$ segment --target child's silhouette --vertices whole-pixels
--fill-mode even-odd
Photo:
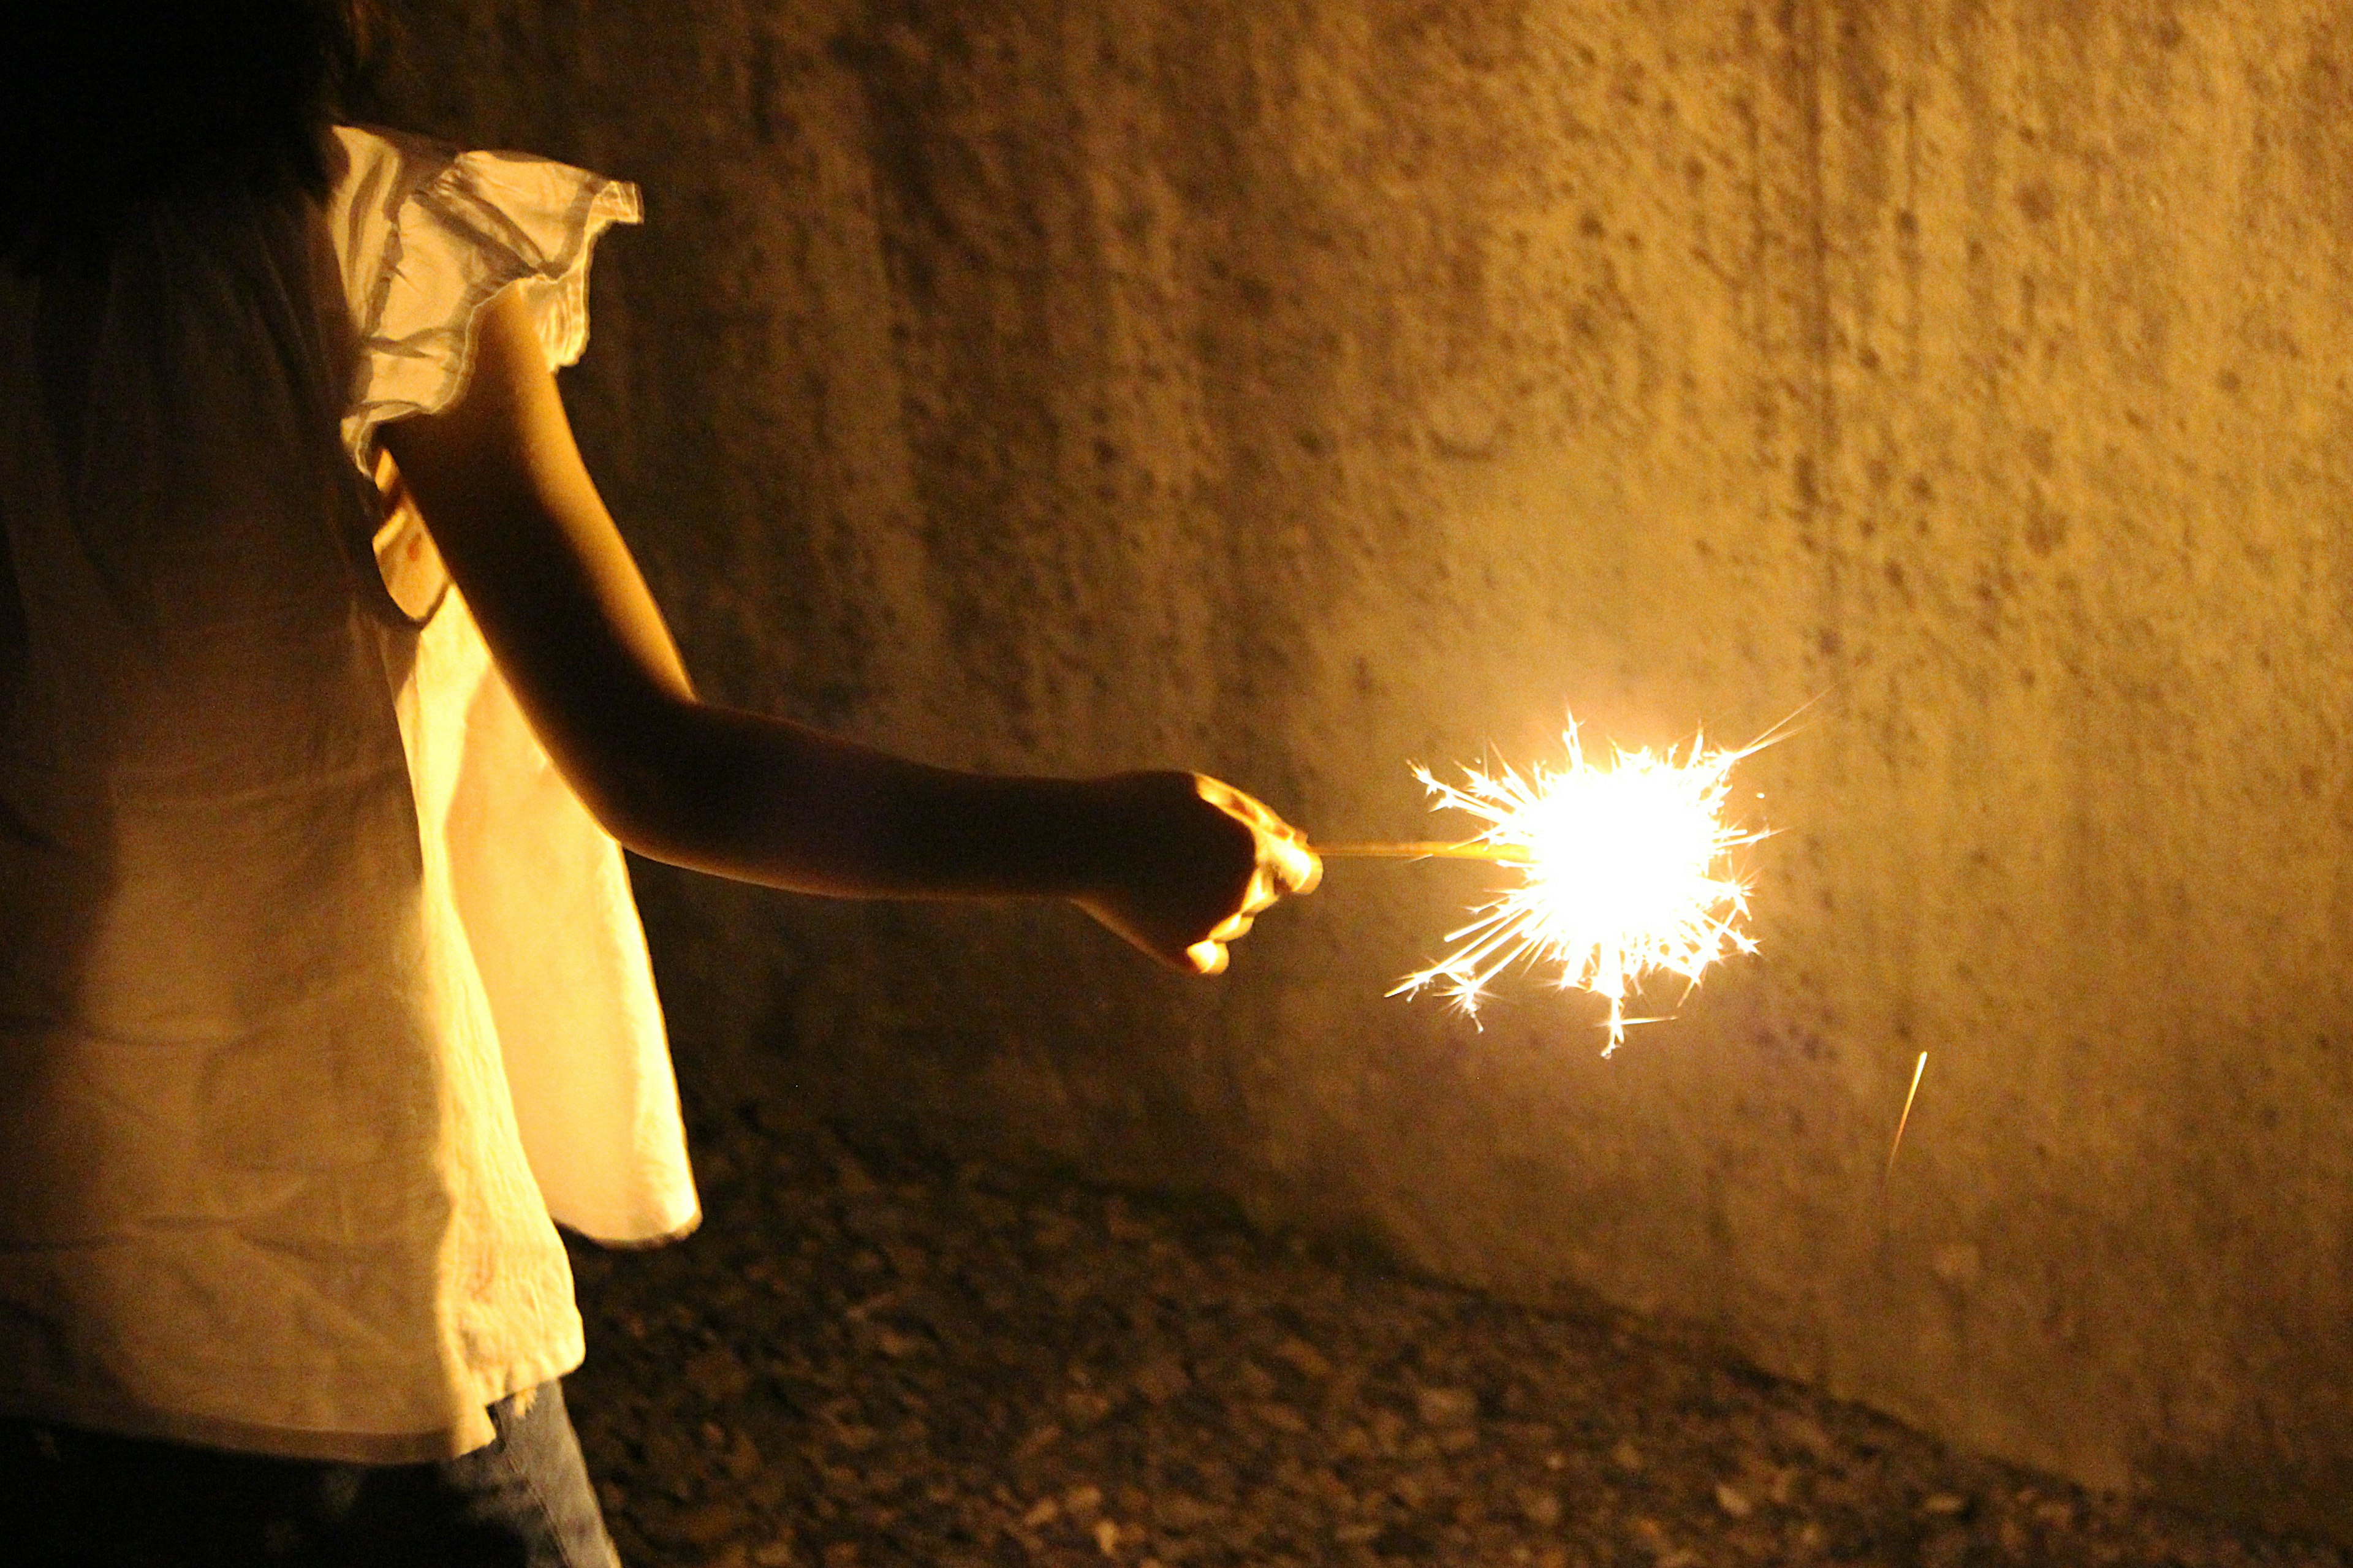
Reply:
[[[0,1537],[40,1562],[610,1562],[554,1383],[582,1350],[554,1218],[608,1241],[675,1236],[697,1217],[658,1014],[615,840],[651,858],[778,887],[845,897],[1060,897],[1166,964],[1212,974],[1255,915],[1320,871],[1299,835],[1240,791],[1184,772],[1067,781],[940,770],[696,697],[637,568],[578,457],[553,379],[586,342],[586,268],[597,233],[637,214],[632,189],[563,165],[332,125],[329,103],[364,30],[351,0],[246,0],[208,7],[90,0],[0,26]]]

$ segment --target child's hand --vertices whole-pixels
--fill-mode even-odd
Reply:
[[[1229,944],[1250,930],[1255,916],[1287,893],[1309,893],[1320,880],[1322,866],[1302,835],[1259,801],[1220,782],[1193,773],[1168,772],[1123,774],[1099,781],[1113,827],[1100,886],[1076,900],[1094,918],[1135,946],[1175,967],[1205,976],[1225,969]]]

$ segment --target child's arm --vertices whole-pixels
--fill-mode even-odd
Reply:
[[[1311,889],[1321,868],[1298,834],[1250,796],[1189,773],[1134,773],[1085,781],[989,776],[926,767],[793,723],[703,703],[695,698],[671,637],[581,459],[533,325],[512,290],[483,311],[472,378],[463,399],[440,414],[391,424],[381,437],[536,735],[596,818],[627,847],[656,859],[792,889],[848,896],[1039,895],[1070,898],[1135,945],[1176,966],[1213,973],[1253,915],[1283,893]]]

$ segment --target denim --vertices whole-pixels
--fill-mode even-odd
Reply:
[[[16,1420],[0,1421],[0,1560],[31,1568],[244,1568],[270,1564],[312,1568],[618,1568],[557,1383],[551,1383],[491,1406],[495,1440],[472,1453],[433,1464],[360,1465],[242,1454]]]

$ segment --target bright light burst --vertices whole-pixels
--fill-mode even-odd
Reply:
[[[1710,750],[1700,736],[1662,754],[1618,748],[1606,766],[1588,761],[1573,718],[1565,732],[1565,766],[1464,768],[1460,785],[1440,780],[1425,767],[1414,771],[1434,797],[1433,810],[1460,809],[1486,825],[1457,851],[1513,867],[1521,879],[1445,939],[1457,947],[1437,963],[1401,981],[1391,995],[1437,988],[1472,1014],[1490,982],[1513,964],[1557,969],[1555,984],[1599,995],[1609,1003],[1607,1054],[1623,1040],[1628,1025],[1656,1020],[1626,1017],[1625,1000],[1654,971],[1671,972],[1694,985],[1711,964],[1733,952],[1754,952],[1757,944],[1743,930],[1748,888],[1726,863],[1731,852],[1767,835],[1724,820],[1733,766],[1773,740],[1773,734],[1738,751]]]

